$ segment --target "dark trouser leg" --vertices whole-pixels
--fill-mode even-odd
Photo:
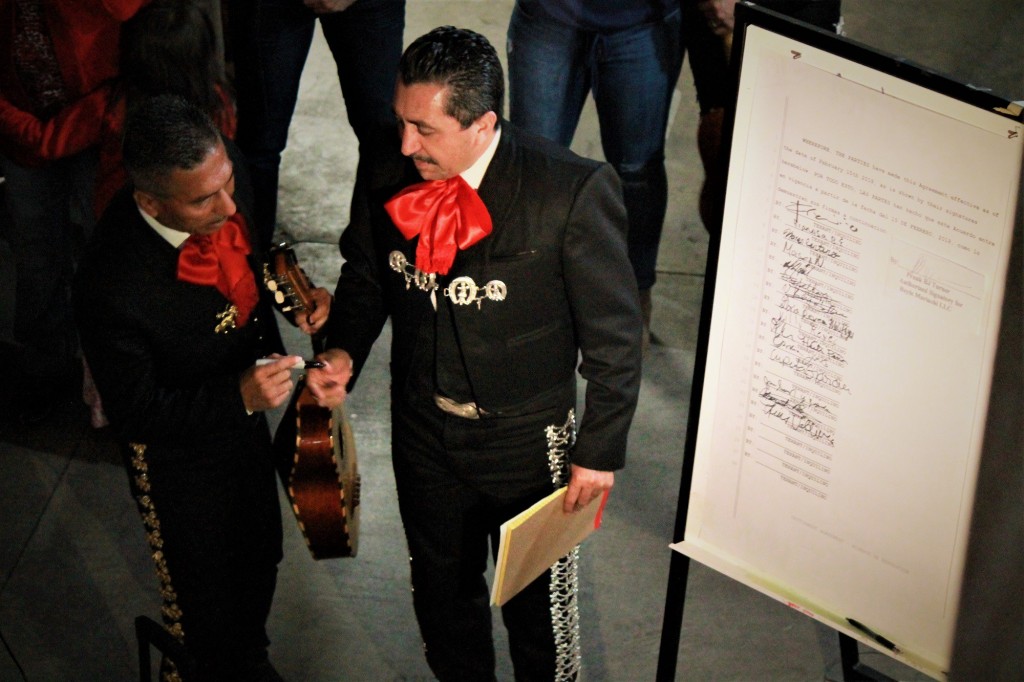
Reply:
[[[502,607],[502,620],[507,628],[516,681],[524,682],[555,679],[555,639],[551,628],[540,630],[534,624],[551,620],[552,614],[550,572],[545,572]]]
[[[393,98],[398,64],[402,52],[405,12],[405,0],[360,0],[344,11],[320,16],[320,21],[324,35],[335,61],[349,121],[362,148],[384,129],[391,134],[394,128]]]
[[[488,681],[494,679],[494,659],[488,589],[483,577],[491,538],[496,538],[499,525],[553,490],[543,427],[553,420],[466,420],[445,415],[431,405],[417,409],[398,403],[392,406],[394,463],[400,508],[410,549],[414,604],[426,648],[427,662],[441,681]],[[548,583],[543,580],[511,601],[502,613],[508,629],[517,679],[554,679],[556,657]]]
[[[594,40],[593,34],[554,21],[541,14],[530,14],[517,3],[513,10],[507,33],[507,44],[510,121],[518,126],[568,147],[572,141],[591,83],[590,56]]]
[[[495,664],[487,586],[483,578],[488,552],[486,527],[479,523],[480,515],[472,513],[479,503],[479,496],[451,474],[439,460],[438,452],[442,448],[439,422],[425,421],[407,414],[393,414],[393,455],[400,510],[409,546],[414,608],[424,642],[427,663],[440,681],[488,682],[494,679]],[[394,405],[393,410],[404,411]]]
[[[18,368],[30,376],[62,375],[76,365],[77,342],[70,301],[70,285],[78,252],[94,225],[92,203],[96,158],[95,152],[85,152],[38,168],[25,168],[0,155],[0,173],[4,174],[10,221],[2,228],[13,255],[16,285],[15,296],[14,339],[23,349]]]
[[[829,31],[836,31],[841,15],[841,0],[768,0],[762,4],[768,8],[816,26]]]
[[[627,239],[628,255],[636,276],[638,289],[645,292],[655,284],[657,258],[667,205],[667,179],[663,158],[657,158],[638,168],[632,168],[621,165],[617,167],[622,184],[623,196],[629,223],[629,231]]]
[[[582,666],[579,637],[578,586],[578,547],[561,559],[502,607],[503,620],[508,631],[512,658],[517,682],[552,679],[558,682],[570,682],[577,679]],[[544,428],[547,451],[546,456],[552,488],[557,489],[568,483],[568,457],[575,441],[576,432],[574,411],[570,411],[563,422],[564,413],[556,414],[554,420]],[[534,624],[546,621],[546,628],[540,629]]]
[[[225,458],[217,462],[206,456],[200,463],[184,457],[172,462],[151,459],[146,447],[127,450],[129,474],[151,546],[164,601],[163,616],[166,627],[187,646],[207,680],[228,681],[253,679],[254,671],[266,663],[268,642],[265,627],[275,589],[277,565],[281,557],[281,523],[275,474],[270,463],[268,448],[255,441],[246,450],[246,458]]]
[[[679,32],[680,15],[676,11],[664,21],[635,27],[600,37],[594,52],[595,74],[593,90],[600,123],[602,146],[607,160],[614,165],[623,183],[623,193],[629,221],[628,248],[638,287],[643,292],[654,285],[657,256],[667,204],[667,182],[664,161],[664,144],[670,103],[677,76],[680,57]]]
[[[258,0],[254,7],[245,7],[236,13],[243,26],[236,26],[234,36],[247,30],[252,34],[237,39],[235,60],[238,107],[238,143],[249,163],[255,199],[254,217],[261,244],[270,245],[276,225],[280,157],[286,146],[289,128],[296,103],[301,76],[311,43],[316,23],[316,15],[299,2],[292,0]],[[255,0],[233,0],[233,4],[250,3]]]

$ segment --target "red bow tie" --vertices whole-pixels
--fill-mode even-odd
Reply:
[[[236,323],[238,327],[244,326],[258,301],[258,293],[253,275],[246,257],[251,251],[244,229],[244,218],[237,212],[216,232],[211,235],[192,235],[184,242],[179,254],[177,275],[178,280],[200,285],[214,286],[239,309],[239,314]]]
[[[416,251],[416,267],[424,273],[447,274],[452,265],[457,251],[467,249],[492,231],[492,222],[486,207],[475,190],[470,187],[460,175],[449,179],[423,182],[405,188],[385,203],[385,208],[400,232],[408,239],[420,236]]]

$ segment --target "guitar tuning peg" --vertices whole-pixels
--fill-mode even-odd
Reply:
[[[271,290],[274,291],[274,298],[275,302],[279,304],[283,304],[285,300],[285,297],[283,293],[275,288]]]
[[[267,289],[273,292],[277,292],[278,286],[276,280],[270,278],[266,278],[265,283]]]

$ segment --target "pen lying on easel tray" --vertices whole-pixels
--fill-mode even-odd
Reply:
[[[894,653],[900,653],[899,647],[890,640],[878,634],[858,621],[848,617],[847,620],[853,627],[869,637],[882,646]]]

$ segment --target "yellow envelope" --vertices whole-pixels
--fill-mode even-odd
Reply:
[[[567,487],[563,487],[501,525],[499,547],[491,596],[491,604],[501,606],[579,544],[600,526],[602,514],[609,492],[593,499],[582,511],[566,514],[562,509]]]

